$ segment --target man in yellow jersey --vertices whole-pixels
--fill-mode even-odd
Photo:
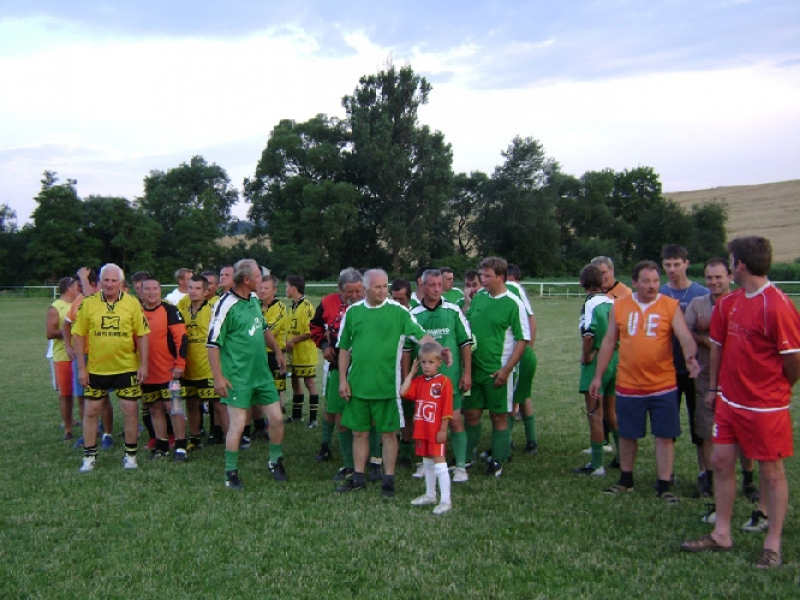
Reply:
[[[59,398],[60,411],[65,431],[61,441],[68,441],[73,439],[73,377],[72,362],[66,351],[62,330],[66,315],[78,294],[78,281],[70,277],[65,277],[59,281],[59,297],[48,309],[46,319],[46,337],[53,341],[53,355]]]
[[[140,304],[136,299],[122,291],[124,274],[119,266],[111,263],[104,265],[100,275],[101,291],[84,298],[71,331],[77,359],[79,381],[85,388],[86,403],[83,426],[84,440],[84,457],[80,472],[84,473],[93,471],[96,464],[97,447],[96,443],[97,421],[103,399],[107,396],[110,389],[114,389],[119,399],[125,422],[125,454],[123,465],[124,469],[137,469],[138,465],[136,456],[138,435],[138,401],[142,394],[140,385],[147,377],[149,328]]]

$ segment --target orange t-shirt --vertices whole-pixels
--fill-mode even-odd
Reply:
[[[673,358],[673,335],[672,320],[679,305],[678,301],[659,294],[651,304],[643,308],[633,296],[616,299],[614,303],[615,322],[619,330],[620,345],[616,384],[616,392],[623,395],[652,395],[666,392],[676,389],[676,374]]]

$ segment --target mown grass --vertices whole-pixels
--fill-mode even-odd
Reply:
[[[576,477],[570,470],[586,459],[579,451],[588,445],[587,428],[576,386],[578,368],[577,299],[534,300],[539,327],[537,346],[539,369],[533,386],[541,452],[535,459],[518,452],[498,482],[473,471],[469,484],[453,489],[454,510],[442,518],[408,505],[423,489],[406,471],[398,470],[397,498],[384,502],[376,485],[361,494],[337,496],[331,478],[339,464],[338,448],[331,463],[314,463],[320,432],[289,423],[284,453],[291,482],[280,487],[266,473],[267,445],[258,440],[239,460],[246,491],[237,495],[224,487],[223,450],[212,446],[192,455],[186,465],[150,464],[141,456],[139,471],[123,472],[121,439],[112,451],[101,453],[95,474],[79,476],[80,453],[59,442],[57,398],[51,387],[44,354],[44,300],[0,300],[0,374],[4,383],[0,444],[0,598],[347,598],[510,598],[735,597],[796,598],[800,583],[800,536],[797,511],[790,507],[784,535],[785,568],[763,574],[752,566],[762,540],[758,535],[736,534],[736,549],[729,554],[696,556],[678,552],[680,540],[709,531],[699,520],[705,503],[690,499],[696,476],[694,452],[685,435],[679,440],[675,472],[680,506],[658,504],[651,487],[655,471],[652,440],[643,442],[636,474],[636,491],[622,498],[603,496],[600,489],[615,482],[616,472],[601,479]],[[800,499],[800,471],[797,460],[789,460],[790,504]],[[736,523],[745,522],[752,507],[741,498],[736,505]],[[517,449],[525,444],[521,425],[513,430]],[[481,448],[488,446],[490,425],[486,421]],[[121,431],[121,416],[117,410],[115,431]]]

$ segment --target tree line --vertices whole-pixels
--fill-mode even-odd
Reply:
[[[212,268],[244,256],[251,256],[280,274],[301,273],[309,279],[334,278],[342,266],[381,266],[394,275],[407,274],[421,264],[448,265],[459,271],[473,267],[477,256],[496,254],[518,263],[527,277],[574,276],[594,255],[610,255],[623,267],[643,258],[659,258],[662,244],[679,243],[688,248],[694,263],[725,252],[727,212],[723,204],[711,203],[685,210],[663,196],[658,174],[650,167],[585,172],[580,178],[563,172],[558,162],[532,137],[515,137],[501,154],[502,162],[492,172],[453,173],[452,149],[442,133],[419,123],[418,108],[428,102],[432,86],[410,67],[389,64],[379,73],[362,77],[353,93],[342,98],[345,118],[318,115],[306,121],[281,120],[271,132],[252,177],[244,179],[242,193],[252,225],[247,239],[226,247],[216,243],[232,231],[231,209],[241,196],[223,168],[198,156],[167,171],[151,171],[144,179],[144,194],[132,201],[121,197],[79,196],[75,181],[59,182],[55,172],[45,172],[31,223],[17,229],[13,211],[0,204],[0,285],[50,282],[82,265],[95,266],[114,261],[127,271],[147,269],[168,282],[177,267]]]

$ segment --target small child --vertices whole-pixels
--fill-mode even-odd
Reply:
[[[438,480],[441,497],[440,501],[433,511],[436,516],[452,510],[450,491],[451,483],[445,456],[445,444],[447,439],[448,421],[452,419],[453,411],[453,391],[450,379],[439,372],[442,362],[442,347],[437,343],[425,343],[422,347],[400,389],[401,394],[406,400],[415,400],[414,425],[414,435],[417,455],[423,457],[423,464],[426,487],[426,494],[411,501],[413,506],[437,505],[436,484]],[[423,375],[415,377],[417,370],[421,366]]]

